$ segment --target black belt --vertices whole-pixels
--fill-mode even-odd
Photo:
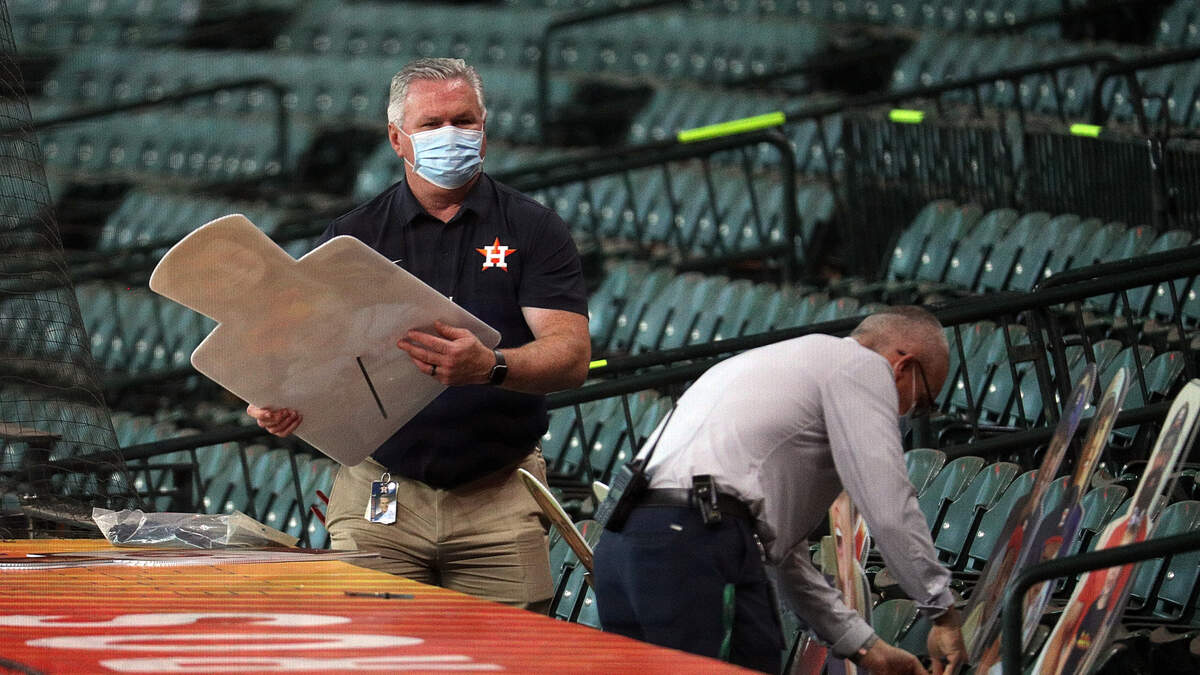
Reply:
[[[692,508],[699,508],[694,495],[694,490],[687,488],[659,488],[646,490],[642,499],[638,502],[638,506],[666,506]],[[748,506],[735,497],[722,493],[718,493],[717,504],[722,514],[745,519],[753,523],[754,517]]]

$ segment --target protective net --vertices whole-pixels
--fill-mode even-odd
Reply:
[[[87,527],[92,505],[116,509],[138,505],[128,477],[99,382],[64,257],[38,144],[30,128],[30,109],[23,88],[6,4],[0,0],[0,537],[27,536],[98,536],[96,529]]]

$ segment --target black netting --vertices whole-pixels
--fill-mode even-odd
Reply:
[[[1060,130],[1034,130],[1026,135],[1027,161],[1026,204],[1030,208],[1123,222],[1131,226],[1147,225],[1161,227],[1161,223],[1154,223],[1155,204],[1154,165],[1151,143],[1145,138],[1125,137],[1109,130],[1103,138],[1072,135]]]
[[[0,1],[0,537],[16,533],[61,536],[88,532],[66,524],[85,517],[93,505],[117,508],[136,505],[93,362],[74,291],[67,270],[36,137],[30,130],[30,109],[23,90],[6,5]]]
[[[948,198],[989,209],[1013,205],[1016,186],[1012,144],[1003,119],[951,113],[919,124],[895,123],[880,111],[846,116],[843,133],[846,154],[845,175],[847,214],[846,258],[853,273],[874,274],[884,259],[893,235],[906,227],[921,208],[935,199]]]

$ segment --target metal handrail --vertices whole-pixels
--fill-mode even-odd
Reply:
[[[1005,675],[1017,675],[1021,674],[1023,605],[1025,594],[1034,584],[1089,571],[1123,565],[1170,555],[1200,550],[1200,530],[1187,533],[1114,548],[1101,550],[1039,563],[1027,568],[1008,584],[1002,612],[1002,668]]]

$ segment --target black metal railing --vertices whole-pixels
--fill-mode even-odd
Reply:
[[[1003,606],[1002,647],[1002,666],[1004,675],[1018,675],[1024,671],[1022,665],[1022,637],[1023,603],[1026,593],[1034,584],[1091,571],[1129,564],[1161,557],[1200,550],[1200,530],[1174,536],[1147,540],[1139,543],[1072,556],[1038,563],[1022,571],[1008,585]]]

